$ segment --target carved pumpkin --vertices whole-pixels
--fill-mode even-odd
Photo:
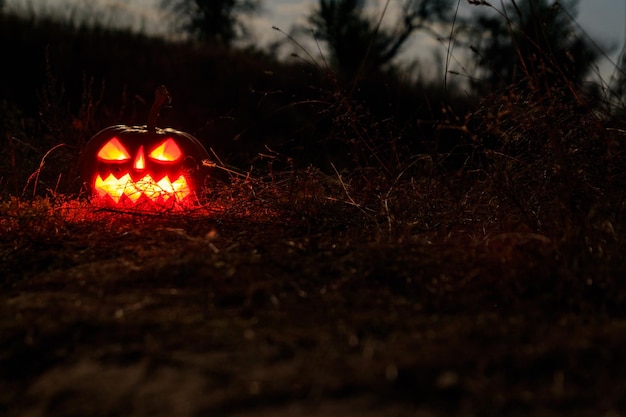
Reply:
[[[201,161],[209,159],[208,153],[199,141],[190,134],[169,128],[164,129],[156,128],[155,123],[161,107],[171,99],[165,87],[161,86],[157,91],[147,126],[133,126],[119,125],[106,128],[96,134],[87,144],[83,152],[79,163],[80,175],[93,195],[115,205],[132,206],[142,203],[174,205],[188,200],[202,183],[202,179],[206,174]]]

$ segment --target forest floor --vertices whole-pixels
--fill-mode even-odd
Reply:
[[[248,216],[221,211],[211,213],[144,215],[87,208],[65,209],[42,203],[18,203],[5,201],[0,248],[4,269],[0,299],[0,414],[8,416],[420,416],[617,416],[626,411],[626,317],[619,312],[620,296],[606,295],[617,287],[593,278],[626,272],[620,260],[594,265],[592,258],[563,258],[563,243],[539,234],[440,226],[393,237],[359,224],[359,216],[332,221],[333,202],[317,218],[325,224],[285,218],[285,213],[254,207]]]

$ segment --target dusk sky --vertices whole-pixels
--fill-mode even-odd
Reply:
[[[65,10],[70,10],[74,7],[81,9],[89,8],[97,15],[109,16],[116,22],[143,28],[153,33],[164,33],[168,30],[167,17],[159,7],[160,0],[92,0],[88,2],[83,0],[13,0],[7,0],[10,6],[27,4],[50,9],[58,8],[61,4]],[[610,55],[611,59],[616,60],[626,41],[626,0],[579,0],[578,5],[578,16],[577,21],[585,31],[598,45],[607,49],[612,46],[614,50]],[[275,25],[287,33],[296,24],[306,24],[306,18],[317,3],[317,0],[262,0],[263,13],[252,20],[251,25],[257,42],[262,45],[285,38],[284,36],[271,28]],[[425,60],[432,56],[433,49],[446,47],[424,35],[415,37],[404,53],[408,57],[417,56]],[[471,13],[487,9],[484,7],[470,6],[466,0],[461,0],[460,5],[461,13]],[[394,22],[394,11],[401,4],[401,0],[391,0],[386,19],[387,23]],[[386,0],[371,0],[367,2],[370,6],[372,15],[382,10]],[[604,61],[601,65],[601,72],[606,79],[612,73],[613,65]],[[499,5],[500,1],[494,1],[493,5]]]

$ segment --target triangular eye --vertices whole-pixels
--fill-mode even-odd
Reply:
[[[114,137],[105,144],[100,150],[97,155],[98,158],[105,161],[124,161],[130,159],[129,153],[116,137]]]
[[[176,143],[172,138],[169,138],[160,145],[150,152],[148,156],[152,159],[160,161],[167,161],[172,162],[177,160],[181,157],[182,153],[179,147]]]

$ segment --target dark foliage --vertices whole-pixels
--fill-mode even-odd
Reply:
[[[478,28],[480,33],[474,41],[474,50],[478,55],[478,64],[483,71],[473,85],[482,93],[496,90],[523,80],[528,80],[546,86],[565,80],[576,83],[582,82],[593,66],[599,55],[582,33],[576,29],[572,20],[575,16],[576,0],[563,3],[553,2],[546,0],[518,0],[502,11],[506,16],[479,16],[476,23],[470,22],[471,28]]]
[[[348,79],[371,76],[385,68],[398,54],[405,43],[414,32],[437,22],[450,20],[451,0],[407,0],[403,5],[403,13],[394,29],[381,28],[379,21],[364,14],[365,0],[320,0],[318,6],[309,19],[319,37],[326,42],[330,48],[333,65]]]
[[[177,29],[191,35],[198,40],[222,43],[228,45],[247,34],[245,26],[240,22],[240,16],[244,14],[250,14],[258,12],[260,7],[259,0],[161,0],[162,7],[173,12],[177,19]]]

